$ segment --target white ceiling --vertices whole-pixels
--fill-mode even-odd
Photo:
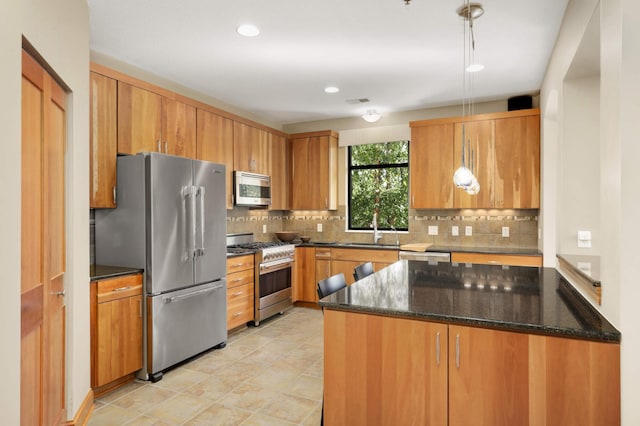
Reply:
[[[252,113],[274,123],[284,124],[361,115],[369,109],[376,109],[380,114],[460,103],[462,95],[463,21],[455,12],[464,0],[412,0],[408,7],[400,0],[88,0],[91,22],[91,49],[165,78]],[[539,90],[568,0],[483,0],[484,15],[475,21],[476,57],[486,68],[475,76],[475,101],[505,99],[513,95],[534,94]],[[255,23],[262,31],[257,38],[240,37],[234,30],[241,23]],[[334,84],[341,89],[338,94],[326,94],[323,88]],[[366,97],[371,102],[353,105],[346,101]]]

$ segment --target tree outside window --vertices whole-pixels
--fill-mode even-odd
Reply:
[[[407,140],[382,143],[350,146],[348,150],[348,196],[349,228],[354,230],[371,229],[374,212],[378,213],[378,229],[387,230],[395,229],[400,230],[408,230],[408,172],[409,144]]]

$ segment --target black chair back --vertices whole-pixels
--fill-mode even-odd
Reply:
[[[346,287],[346,281],[343,273],[340,273],[320,281],[317,284],[317,291],[319,299],[321,299],[341,289]]]
[[[366,263],[359,265],[358,266],[354,268],[354,277],[356,281],[361,279],[374,273],[373,265],[372,262],[366,262]]]

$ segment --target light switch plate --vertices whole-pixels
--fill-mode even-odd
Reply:
[[[317,232],[323,232],[323,225],[322,223],[318,223],[317,226]]]
[[[473,232],[472,230],[472,226],[465,226],[465,236],[472,236]]]
[[[459,227],[454,225],[454,226],[451,227],[451,235],[454,236],[458,236],[459,234]]]
[[[438,235],[438,226],[436,225],[432,225],[428,226],[428,235]]]
[[[580,248],[591,248],[591,232],[589,231],[578,231],[577,240],[577,247]]]
[[[510,230],[508,226],[504,226],[506,227],[502,227],[502,237],[509,237],[510,233]]]

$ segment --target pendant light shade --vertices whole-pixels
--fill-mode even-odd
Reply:
[[[362,118],[366,121],[371,123],[376,122],[382,117],[381,115],[376,112],[376,110],[368,110],[366,114],[362,115]]]

